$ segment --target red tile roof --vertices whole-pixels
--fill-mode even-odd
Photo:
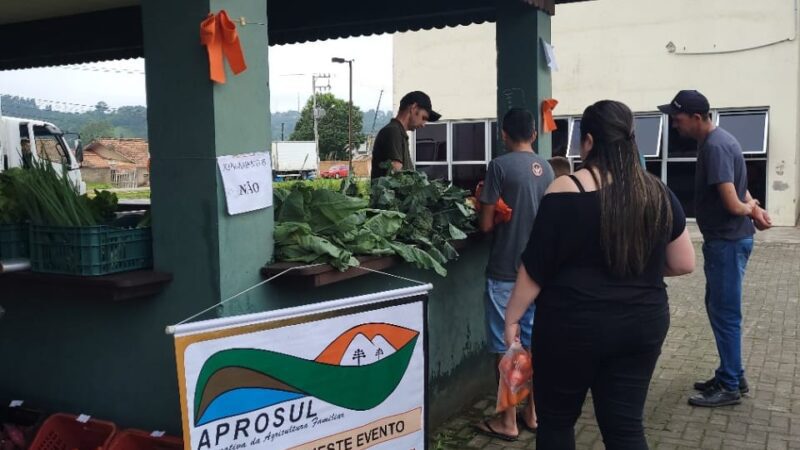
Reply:
[[[139,168],[147,168],[150,156],[148,142],[140,138],[125,138],[117,139],[103,138],[92,141],[85,149],[85,154],[100,147],[104,147],[122,156]],[[87,159],[84,156],[84,161]]]

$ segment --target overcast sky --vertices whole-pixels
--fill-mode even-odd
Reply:
[[[354,103],[364,110],[375,109],[382,88],[383,94],[379,109],[387,110],[392,108],[392,37],[388,35],[333,40],[311,43],[269,47],[271,111],[284,111],[297,108],[298,98],[302,106],[311,93],[312,73],[330,73],[331,92],[338,97],[348,99],[348,64],[333,64],[330,57],[354,58],[353,69],[354,78],[353,93]],[[146,105],[144,63],[143,59],[136,59],[64,67],[8,71],[0,71],[0,93],[40,99],[37,103],[42,106],[52,103],[54,109],[81,112],[87,109],[78,105],[94,105],[99,101],[104,101],[111,107],[130,105]]]

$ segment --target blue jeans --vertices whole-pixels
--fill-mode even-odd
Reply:
[[[489,351],[493,353],[502,354],[507,350],[504,337],[505,327],[505,313],[515,282],[487,278],[485,293],[485,316],[487,336]],[[525,313],[520,321],[520,337],[522,345],[530,349],[533,319],[536,305],[532,304]]]
[[[726,389],[735,390],[739,388],[739,379],[745,375],[742,360],[742,284],[747,263],[753,247],[752,237],[734,241],[718,239],[705,241],[702,248],[705,261],[704,268],[706,279],[706,288],[705,303],[720,358],[720,365],[715,374],[716,377]]]

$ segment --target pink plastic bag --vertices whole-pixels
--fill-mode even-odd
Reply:
[[[532,361],[530,353],[522,347],[518,341],[513,343],[503,356],[499,364],[500,379],[497,398],[496,412],[500,412],[517,405],[527,397],[531,393],[532,375]]]

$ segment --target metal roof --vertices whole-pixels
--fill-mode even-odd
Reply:
[[[3,0],[0,4],[0,34],[0,70],[28,68],[137,57],[143,56],[142,15],[137,0]],[[402,2],[378,2],[371,0],[330,1],[309,3],[295,0],[268,0],[267,5],[269,44],[277,45],[338,38],[439,28],[496,21],[496,0],[406,0]],[[585,0],[518,0],[553,14],[555,4],[571,3]],[[61,5],[55,10],[62,15],[53,17],[54,12],[44,7],[48,4]],[[31,1],[37,6],[33,11],[20,9]],[[102,9],[104,5],[114,9]]]

